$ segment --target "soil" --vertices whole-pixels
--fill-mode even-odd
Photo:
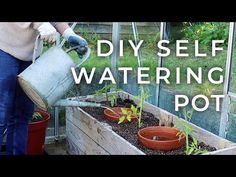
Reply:
[[[137,133],[139,131],[138,122],[136,121],[131,122],[127,123],[117,124],[117,122],[112,122],[106,119],[104,119],[104,115],[103,112],[105,108],[93,107],[83,107],[82,109],[87,112],[99,121],[104,122],[108,124],[112,127],[112,130],[125,139],[142,151],[146,154],[149,155],[185,155],[185,146],[179,149],[170,151],[164,151],[154,150],[148,149],[138,142]],[[142,128],[150,126],[158,126],[160,121],[156,118],[155,118],[153,114],[143,111],[142,114]],[[118,99],[117,104],[117,106],[124,107],[130,107],[130,105],[135,103],[131,100],[124,100]],[[214,151],[217,149],[209,146],[201,142],[199,144],[202,150],[205,149],[210,152],[210,151]],[[109,104],[106,102],[101,102],[102,104],[108,106],[109,108]],[[190,144],[192,142],[192,138],[190,136],[189,140]]]

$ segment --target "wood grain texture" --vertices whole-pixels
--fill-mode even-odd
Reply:
[[[91,139],[104,149],[110,154],[116,155],[121,154],[145,154],[127,141],[118,135],[113,131],[109,125],[103,123],[98,121],[94,118],[79,108],[74,108],[68,107],[66,111],[67,122],[69,122],[75,126],[80,130],[78,131],[84,132]],[[101,151],[93,153],[97,154]],[[77,134],[80,132],[73,132]],[[80,135],[78,135],[78,138],[80,138]],[[70,131],[68,127],[68,131],[72,132]]]
[[[89,155],[96,154],[107,154],[109,153],[105,150],[94,141],[86,134],[73,124],[72,122],[68,121],[67,122],[67,139],[68,145],[73,146],[73,148],[69,148],[69,153],[72,154],[85,154]]]

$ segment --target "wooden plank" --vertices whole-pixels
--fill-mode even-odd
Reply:
[[[45,145],[45,152],[49,155],[68,155],[66,145],[66,139],[61,139],[63,140],[59,140],[53,143],[54,144],[49,144]]]
[[[136,155],[140,154],[144,154],[144,153],[124,139],[118,135],[113,131],[112,131],[111,127],[106,124],[103,123],[98,121],[90,115],[79,108],[68,107],[66,110],[66,115],[68,122],[72,123],[87,135],[95,142],[98,144],[109,153],[112,154],[116,155],[121,154],[136,154]]]
[[[70,155],[85,155],[73,141],[74,140],[72,140],[69,138],[67,138],[66,141],[66,145],[67,153]]]
[[[101,154],[105,155],[109,153],[106,151],[89,137],[89,136],[82,131],[76,126],[71,122],[68,119],[67,121],[67,134],[68,144],[70,149],[69,152],[75,154],[90,154],[88,155],[97,154]],[[76,147],[77,148],[72,148],[72,147]]]
[[[204,154],[205,155],[236,155],[236,148],[234,145],[233,147],[229,147],[229,148],[222,149],[215,151]]]

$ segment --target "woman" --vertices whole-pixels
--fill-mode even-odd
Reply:
[[[85,39],[74,33],[67,23],[31,22],[23,22],[19,23],[0,23],[0,153],[2,145],[4,132],[7,128],[7,155],[21,155],[26,154],[27,146],[28,123],[32,117],[34,109],[34,104],[26,95],[17,83],[16,76],[28,67],[31,63],[35,41],[38,34],[40,34],[41,39],[50,43],[55,42],[56,38],[56,32],[60,32],[68,42],[70,46],[81,45],[84,50],[77,51],[80,56],[86,53],[87,43]]]

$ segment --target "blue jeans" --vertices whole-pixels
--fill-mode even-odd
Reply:
[[[4,130],[7,128],[7,155],[22,155],[26,154],[27,148],[28,125],[29,121],[32,117],[34,109],[34,105],[32,101],[28,98],[19,85],[17,81],[17,75],[19,74],[31,64],[31,62],[27,62],[19,60],[16,58],[1,50],[0,51],[0,152],[2,146]]]

